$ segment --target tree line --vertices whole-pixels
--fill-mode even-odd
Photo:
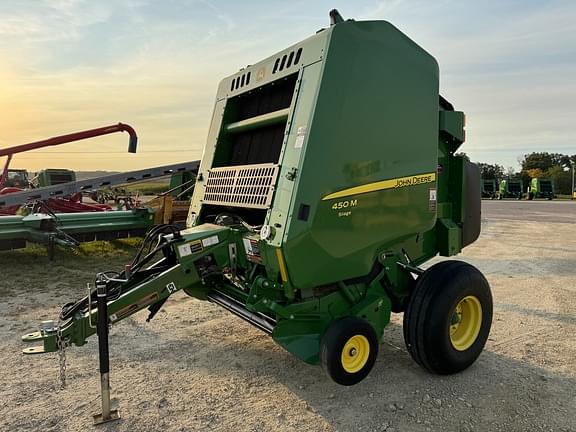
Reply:
[[[526,188],[532,178],[551,178],[554,182],[557,194],[570,194],[572,189],[572,180],[571,161],[576,164],[576,154],[571,156],[558,153],[537,152],[524,155],[519,161],[522,169],[519,172],[511,168],[506,169],[500,164],[477,163],[481,171],[482,178],[489,179],[496,179],[500,180],[506,178],[522,179]]]

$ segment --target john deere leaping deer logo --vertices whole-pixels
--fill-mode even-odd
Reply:
[[[265,76],[265,67],[261,67],[257,72],[256,77],[256,81],[258,82],[263,80]]]

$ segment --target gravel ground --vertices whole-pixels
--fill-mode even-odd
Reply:
[[[145,314],[136,315],[113,327],[111,334],[111,372],[112,392],[120,409],[122,421],[98,427],[103,431],[390,431],[576,431],[576,218],[565,222],[538,221],[491,217],[491,202],[486,205],[482,237],[459,257],[482,269],[492,286],[495,306],[492,331],[485,351],[473,366],[458,375],[443,377],[430,375],[412,362],[402,342],[402,315],[395,315],[384,336],[376,366],[367,379],[352,388],[341,387],[331,382],[319,368],[304,364],[274,344],[267,336],[216,306],[192,299],[178,292],[151,323],[145,323]],[[84,347],[68,349],[68,388],[59,391],[57,355],[21,356],[20,335],[34,328],[39,321],[56,317],[58,305],[81,296],[96,271],[117,268],[129,259],[127,251],[115,256],[61,256],[50,265],[44,256],[28,253],[0,253],[0,355],[3,361],[0,414],[0,431],[72,431],[91,430],[91,414],[99,410],[99,383],[96,339]],[[512,203],[527,206],[535,203]]]
[[[536,221],[541,222],[559,222],[572,223],[576,222],[576,203],[568,200],[555,200],[551,201],[545,200],[535,200],[530,202],[513,200],[484,200],[482,209],[484,218],[498,220]]]

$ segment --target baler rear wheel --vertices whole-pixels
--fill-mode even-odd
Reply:
[[[347,386],[353,385],[359,382],[367,376],[373,367],[377,357],[378,349],[378,339],[372,326],[366,321],[357,317],[349,316],[335,321],[331,324],[321,340],[320,354],[322,366],[332,380],[339,384]]]
[[[405,343],[413,359],[430,372],[441,374],[452,374],[466,369],[477,359],[484,347],[490,330],[492,318],[492,298],[488,282],[479,270],[469,264],[459,261],[445,261],[436,264],[425,271],[423,275],[419,278],[405,313],[403,327]]]

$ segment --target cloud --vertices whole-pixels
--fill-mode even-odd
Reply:
[[[83,28],[108,19],[110,15],[110,9],[106,8],[102,3],[78,1],[58,1],[47,0],[39,2],[11,2],[0,6],[0,35],[4,38],[17,38],[19,46],[47,42],[60,42],[64,40],[74,40],[79,38]]]
[[[476,159],[516,166],[516,156],[532,149],[575,153],[571,123],[575,115],[576,81],[576,3],[568,1],[488,1],[360,0],[353,4],[344,1],[240,2],[203,0],[185,1],[126,0],[122,1],[45,0],[33,2],[0,2],[0,109],[5,115],[0,144],[14,144],[70,131],[120,121],[133,122],[142,137],[140,149],[183,148],[183,154],[138,155],[126,162],[123,156],[106,161],[111,170],[151,165],[145,161],[172,162],[174,158],[199,157],[207,132],[218,80],[314,33],[318,28],[328,26],[328,10],[336,6],[346,19],[387,19],[434,55],[440,63],[442,93],[468,116],[468,139],[463,149]],[[118,136],[97,141],[102,149],[118,150]],[[68,160],[72,167],[89,165],[91,160]]]

